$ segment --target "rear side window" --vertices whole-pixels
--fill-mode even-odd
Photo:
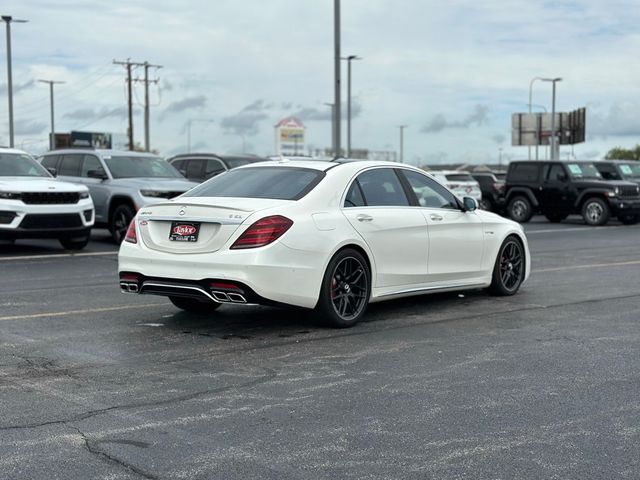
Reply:
[[[538,174],[539,170],[537,165],[531,164],[519,164],[515,163],[517,164],[512,164],[512,167],[509,173],[509,182],[536,182],[538,179]]]
[[[189,179],[201,179],[203,175],[202,174],[205,160],[200,159],[192,159],[188,161],[186,169],[186,174],[185,176]]]
[[[186,160],[184,159],[181,159],[177,160],[170,162],[172,166],[173,166],[180,171],[183,171],[184,169]]]
[[[358,176],[357,180],[363,193],[365,202],[369,206],[409,206],[409,202],[403,188],[397,175],[393,169],[383,168],[365,171]]]
[[[206,160],[205,175],[205,179],[209,179],[222,173],[226,170],[220,161],[212,159]]]
[[[365,202],[359,185],[358,184],[358,180],[354,181],[349,189],[345,198],[344,208],[365,206]]]
[[[323,171],[304,168],[280,167],[265,167],[261,168],[244,168],[232,170],[217,176],[184,194],[183,197],[224,197],[277,199],[286,200],[297,200],[303,197],[313,189],[326,175]]]
[[[67,155],[63,155],[59,170],[57,175],[66,176],[79,176],[81,164],[83,159],[83,155],[79,154],[71,154]]]

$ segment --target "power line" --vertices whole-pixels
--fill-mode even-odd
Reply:
[[[120,65],[124,66],[127,71],[127,88],[128,120],[129,126],[128,130],[129,144],[129,150],[134,150],[133,116],[132,103],[133,103],[132,94],[132,67],[142,66],[145,64],[137,62],[132,62],[129,58],[125,61],[119,61],[113,60],[113,64]]]

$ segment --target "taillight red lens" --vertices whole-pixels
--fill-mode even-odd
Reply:
[[[136,222],[135,217],[131,222],[128,228],[124,241],[135,244],[137,243],[137,239]]]
[[[261,247],[270,244],[281,236],[293,225],[293,221],[283,216],[276,215],[263,218],[250,226],[234,243],[230,248],[233,249],[244,249]]]
[[[505,188],[505,184],[503,183],[494,183],[493,186],[494,190],[495,190],[498,192],[500,192],[504,191]]]

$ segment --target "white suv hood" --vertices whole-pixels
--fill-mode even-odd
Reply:
[[[59,181],[53,178],[35,177],[0,177],[0,191],[11,192],[81,192],[89,191],[86,186]]]

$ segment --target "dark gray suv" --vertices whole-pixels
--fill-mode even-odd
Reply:
[[[117,243],[121,242],[126,234],[128,226],[138,209],[148,204],[175,197],[189,190],[198,184],[186,180],[177,170],[163,159],[152,154],[127,151],[83,149],[75,149],[57,150],[46,153],[41,160],[42,165],[63,180],[86,185],[89,189],[95,208],[95,226],[107,227]]]

